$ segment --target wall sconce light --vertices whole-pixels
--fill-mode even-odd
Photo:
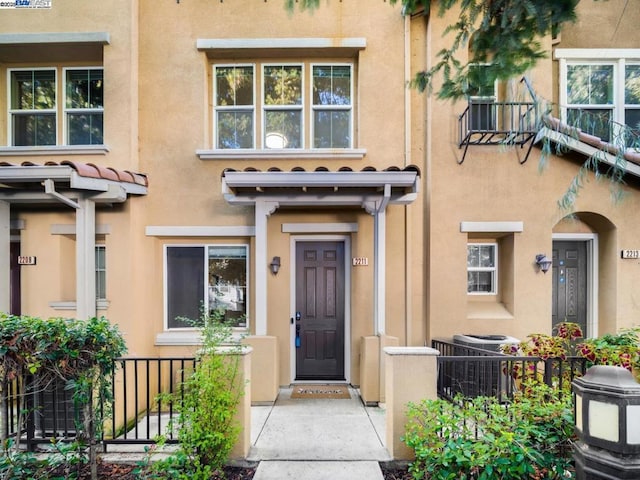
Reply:
[[[269,266],[272,273],[272,274],[276,275],[278,272],[280,268],[281,264],[280,257],[278,256],[274,256]]]
[[[535,261],[541,271],[546,274],[547,270],[548,271],[552,264],[552,260],[549,259],[546,255],[542,254],[537,254],[535,258]]]

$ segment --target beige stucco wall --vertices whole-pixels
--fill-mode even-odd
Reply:
[[[73,155],[70,159],[148,173],[149,194],[97,212],[97,223],[110,229],[102,239],[107,247],[108,310],[98,312],[122,326],[131,355],[190,355],[195,345],[156,346],[156,338],[164,329],[164,246],[180,244],[248,243],[250,260],[256,257],[255,237],[147,236],[146,226],[254,226],[254,207],[229,205],[220,193],[223,169],[266,168],[276,166],[285,171],[301,165],[309,172],[322,165],[333,171],[347,164],[354,170],[414,164],[421,169],[418,199],[410,206],[389,206],[387,216],[386,334],[402,345],[422,346],[435,337],[448,337],[457,333],[502,333],[521,338],[532,332],[550,330],[551,276],[538,272],[533,262],[537,253],[551,254],[553,233],[594,233],[598,235],[598,321],[599,333],[637,324],[640,302],[633,286],[640,282],[640,263],[619,258],[621,248],[637,248],[640,228],[633,220],[639,207],[638,182],[630,179],[624,202],[612,204],[607,184],[589,180],[575,203],[579,221],[568,222],[556,205],[584,160],[575,154],[549,158],[540,172],[540,147],[534,147],[528,160],[522,164],[528,148],[470,147],[463,164],[457,137],[458,119],[467,103],[446,101],[406,88],[406,81],[416,72],[437,62],[436,54],[452,36],[441,37],[444,27],[457,19],[457,12],[403,19],[398,5],[364,0],[328,1],[313,13],[286,13],[282,1],[248,2],[125,0],[95,3],[55,0],[50,11],[2,11],[0,26],[2,32],[109,32],[110,43],[104,47],[105,91],[105,137],[110,151],[103,155]],[[212,147],[212,66],[218,54],[196,49],[197,39],[248,38],[348,38],[366,38],[366,49],[347,55],[314,51],[291,54],[264,50],[258,54],[219,54],[223,62],[354,60],[356,80],[355,147],[367,150],[363,159],[307,158],[200,159],[195,151]],[[357,231],[334,234],[349,243],[351,257],[367,257],[370,265],[350,268],[348,324],[348,379],[356,385],[361,379],[362,337],[374,336],[374,220],[363,208],[330,208],[278,209],[268,219],[267,257],[281,256],[282,267],[277,276],[267,274],[267,334],[278,341],[266,357],[279,359],[274,376],[281,385],[292,380],[292,246],[295,238],[326,238],[320,233],[283,234],[283,223],[357,224]],[[73,224],[76,218],[71,210],[18,212],[26,227],[20,233],[23,254],[38,256],[38,265],[22,268],[23,313],[74,316],[74,311],[52,310],[49,302],[75,300],[75,241],[72,235],[51,235],[51,224]],[[638,11],[619,0],[604,2],[582,1],[578,7],[579,21],[563,33],[558,47],[638,48]],[[501,244],[501,292],[498,297],[470,298],[466,292],[466,245],[468,240],[497,241]],[[549,56],[527,75],[539,97],[557,99],[557,63]],[[459,231],[461,221],[482,222],[518,221],[523,223],[523,232],[471,235]],[[250,261],[250,333],[255,333],[255,264]],[[19,156],[8,161],[60,161],[70,156]],[[0,63],[0,92],[6,91],[6,69],[21,64]],[[516,78],[501,90],[520,93],[523,87]],[[6,144],[6,116],[0,116],[0,144]],[[0,95],[0,106],[6,108],[6,95]],[[365,371],[364,378],[385,373]],[[551,38],[542,42],[551,51]]]

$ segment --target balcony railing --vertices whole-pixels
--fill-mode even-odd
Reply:
[[[537,132],[537,123],[538,117],[537,106],[536,102],[496,102],[489,99],[471,99],[467,107],[459,117],[459,147],[465,150],[459,163],[464,162],[469,145],[516,145],[522,148],[528,142],[533,140]],[[527,155],[521,163],[525,162],[533,142],[531,142]]]

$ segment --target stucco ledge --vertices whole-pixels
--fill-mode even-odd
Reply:
[[[386,347],[382,350],[387,354],[393,356],[435,356],[440,355],[440,352],[436,349],[428,347]]]

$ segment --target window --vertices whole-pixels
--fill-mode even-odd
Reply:
[[[247,289],[248,267],[247,259],[248,245],[216,245],[198,246],[189,246],[166,246],[166,295],[167,325],[169,329],[195,327],[194,322],[201,318],[203,311],[213,315],[219,315],[224,322],[232,326],[247,327]]]
[[[274,65],[272,66],[264,66],[263,74],[264,82],[263,95],[264,123],[265,127],[264,142],[265,148],[302,148],[303,125],[302,102],[302,65]]]
[[[10,72],[10,109],[12,137],[12,144],[18,146],[33,146],[56,145],[56,69],[41,69],[39,70],[14,70]]]
[[[56,145],[58,141],[59,118],[64,118],[65,145],[84,145],[103,144],[103,68],[92,67],[81,69],[64,69],[62,90],[64,94],[64,113],[60,112],[58,81],[59,71],[55,68],[29,69],[9,69],[9,92],[10,138],[12,146],[27,146],[31,147]]]
[[[469,243],[467,246],[467,292],[470,294],[497,294],[497,244],[493,243]]]
[[[561,80],[560,99],[563,109],[563,119],[568,123],[617,146],[640,147],[640,58],[637,58],[637,50],[613,49],[590,50],[574,49],[558,49],[555,56],[560,59]]]
[[[95,281],[96,285],[96,300],[106,300],[106,249],[104,245],[96,245],[95,250],[95,261],[96,277]]]
[[[103,69],[66,69],[66,94],[65,109],[67,138],[67,145],[86,145],[103,144]]]
[[[351,144],[352,95],[351,88],[351,65],[313,65],[313,123],[314,135],[313,148],[349,148]]]
[[[482,131],[494,131],[496,128],[496,115],[495,111],[496,91],[496,84],[495,77],[491,71],[491,65],[485,64],[476,64],[469,67],[468,85],[469,105],[469,123],[470,121],[469,130]]]
[[[352,148],[353,112],[353,66],[349,64],[264,63],[253,65],[240,64],[234,65],[214,65],[214,141],[216,149],[302,149],[309,145],[313,148]],[[256,112],[262,112],[260,119],[256,118]]]

